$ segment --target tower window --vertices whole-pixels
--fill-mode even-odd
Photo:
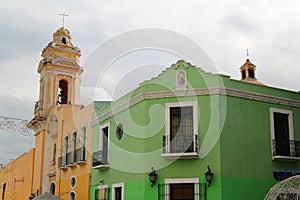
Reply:
[[[67,44],[67,41],[65,37],[62,37],[61,41],[63,44]]]
[[[241,71],[242,75],[242,79],[245,79],[246,77],[246,71],[244,70]]]
[[[60,80],[59,82],[59,86],[58,103],[61,104],[67,104],[68,100],[68,83],[64,80]]]
[[[250,79],[251,78],[255,78],[254,71],[253,69],[250,69],[248,70],[249,74]]]

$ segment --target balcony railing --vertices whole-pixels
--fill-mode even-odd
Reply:
[[[84,148],[79,148],[73,151],[67,153],[66,156],[59,157],[58,160],[58,168],[63,169],[69,166],[70,167],[75,165],[76,163],[81,164],[86,162],[86,148],[82,147]]]
[[[101,149],[100,151],[94,152],[93,155],[93,162],[92,166],[95,167],[95,166],[108,165],[107,153],[106,155]]]
[[[75,162],[76,163],[82,163],[86,162],[86,148],[84,147],[80,148],[79,148],[75,150],[75,156],[74,154]]]
[[[272,142],[272,152],[274,157],[279,156],[287,157],[291,157],[300,158],[300,141],[297,141],[291,140],[287,142],[283,142],[278,140],[273,139]]]
[[[178,134],[174,137],[172,139],[170,135],[167,135],[163,136],[163,154],[186,154],[191,153],[197,155],[198,155],[198,135],[194,134],[195,135],[185,135],[183,134],[181,135]]]

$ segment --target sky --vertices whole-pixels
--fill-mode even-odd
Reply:
[[[155,50],[136,51],[113,61],[104,76],[96,73],[97,77],[93,76],[96,69],[91,60],[95,61],[95,56],[101,60],[101,55],[95,53],[100,48],[113,41],[120,35],[146,28],[169,31],[185,37],[199,45],[215,66],[215,72],[231,76],[232,79],[240,79],[239,67],[245,62],[247,48],[249,52],[249,58],[257,67],[257,77],[259,81],[269,86],[296,91],[300,90],[299,78],[300,72],[300,14],[299,10],[300,2],[296,0],[229,0],[225,1],[209,0],[154,0],[150,1],[140,0],[113,0],[109,1],[99,0],[43,0],[1,0],[0,7],[0,40],[1,44],[0,53],[0,121],[7,117],[29,120],[33,117],[34,102],[38,100],[39,84],[39,76],[36,70],[41,57],[41,51],[52,39],[52,35],[62,24],[62,18],[59,14],[64,12],[69,15],[65,19],[65,26],[72,34],[72,43],[80,48],[82,53],[81,64],[84,70],[81,83],[81,102],[86,105],[93,100],[105,100],[120,96],[137,87],[138,83],[157,75],[163,69],[176,62],[179,57],[166,52]],[[34,146],[34,135],[24,136],[18,131],[11,133],[0,129],[0,164],[6,164]],[[115,49],[128,45],[124,42],[115,43]],[[205,66],[201,66],[204,70],[209,71]],[[171,40],[175,45],[178,40]],[[132,63],[130,66],[123,63]],[[151,68],[154,62],[156,67]]]

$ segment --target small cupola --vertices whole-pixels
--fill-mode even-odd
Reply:
[[[264,85],[264,84],[257,81],[256,74],[256,67],[255,65],[251,63],[249,59],[246,59],[246,62],[240,67],[241,77],[241,81],[242,81],[246,82],[260,85]]]

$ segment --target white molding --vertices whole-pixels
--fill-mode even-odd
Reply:
[[[213,87],[209,88],[202,88],[182,90],[170,91],[149,92],[145,92],[138,95],[118,106],[112,111],[107,112],[91,122],[91,126],[95,126],[99,123],[113,116],[144,100],[155,99],[169,98],[176,97],[203,96],[208,95],[223,95],[227,96],[240,98],[257,101],[276,104],[293,107],[300,108],[300,101],[298,100],[290,99],[279,97],[268,95],[240,90],[221,87]]]
[[[108,143],[107,146],[107,161],[109,164],[110,150],[110,122],[108,122],[104,124],[99,127],[100,133],[100,138],[99,138],[100,140],[99,145],[100,143],[99,150],[103,150],[103,143],[102,138],[103,140],[103,134],[102,129],[106,128],[107,127],[108,127],[108,131],[107,142]],[[102,165],[105,166],[107,165]]]
[[[286,114],[288,115],[289,131],[289,140],[294,140],[294,136],[293,121],[293,112],[289,110],[282,109],[270,107],[270,120],[271,138],[271,144],[272,160],[298,160],[297,157],[280,156],[280,155],[273,156],[273,145],[272,140],[273,140],[277,139],[275,138],[274,121],[274,113],[279,113]],[[291,151],[291,146],[290,149]]]
[[[115,200],[115,188],[120,187],[122,188],[121,192],[122,190],[122,195],[121,200],[124,200],[124,182],[120,183],[112,184],[112,200]]]

